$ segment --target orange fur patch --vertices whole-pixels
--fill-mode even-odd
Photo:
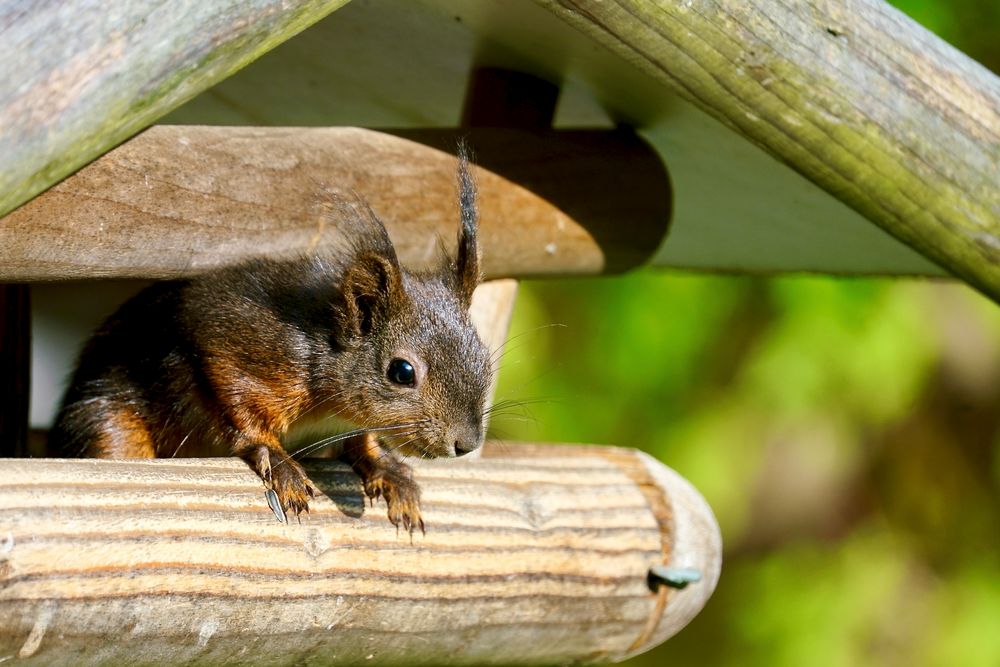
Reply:
[[[92,443],[90,455],[101,458],[155,458],[156,454],[153,439],[145,421],[138,415],[126,409],[116,409],[108,413],[106,419],[106,427],[102,432],[96,442]]]

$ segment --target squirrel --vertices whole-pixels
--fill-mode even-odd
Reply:
[[[391,523],[410,532],[425,526],[420,511],[420,491],[410,468],[396,456],[457,457],[476,450],[484,441],[487,395],[493,372],[489,352],[471,324],[469,309],[473,292],[480,281],[476,194],[464,149],[460,147],[458,165],[460,229],[456,256],[443,255],[436,269],[421,273],[402,269],[383,223],[360,196],[352,207],[338,199],[347,230],[346,249],[287,260],[255,259],[186,279],[155,283],[126,302],[96,332],[83,349],[50,435],[50,445],[65,455],[105,458],[173,457],[177,452],[240,456],[274,493],[283,511],[305,512],[317,491],[301,466],[285,449],[282,438],[296,421],[335,418],[355,426],[360,433],[344,441],[340,456],[358,473],[368,499],[385,498]]]

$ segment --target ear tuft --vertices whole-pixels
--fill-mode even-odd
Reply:
[[[477,233],[478,217],[476,186],[470,171],[468,149],[464,141],[458,143],[458,166],[457,177],[459,188],[460,222],[457,257],[455,264],[456,291],[464,307],[468,308],[471,304],[472,294],[481,279],[479,264],[479,253]]]

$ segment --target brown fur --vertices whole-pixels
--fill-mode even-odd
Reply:
[[[426,457],[458,456],[478,447],[483,441],[485,399],[492,372],[487,352],[467,317],[472,291],[479,280],[474,189],[463,157],[460,164],[462,223],[457,255],[429,274],[414,274],[401,269],[383,225],[364,203],[340,207],[349,246],[340,252],[288,261],[258,259],[191,279],[155,284],[126,303],[98,330],[84,350],[49,439],[65,454],[104,457],[165,457],[198,453],[240,455],[276,493],[285,510],[304,511],[315,491],[301,467],[285,451],[281,438],[302,416],[334,416],[365,429],[380,429],[347,441],[342,453],[362,478],[368,497],[387,499],[390,519],[410,530],[423,524],[419,509],[419,492],[408,467],[396,458],[396,453]],[[400,385],[387,377],[387,366],[397,357],[411,362],[418,378],[415,386]]]
[[[108,409],[106,418],[109,425],[94,442],[92,446],[97,455],[103,458],[152,458],[156,456],[154,442],[144,420],[134,413],[126,409]]]

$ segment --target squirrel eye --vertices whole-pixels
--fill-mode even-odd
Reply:
[[[389,380],[396,384],[407,386],[413,386],[415,383],[416,375],[415,370],[412,364],[404,359],[396,358],[389,363],[387,370],[387,376]]]

